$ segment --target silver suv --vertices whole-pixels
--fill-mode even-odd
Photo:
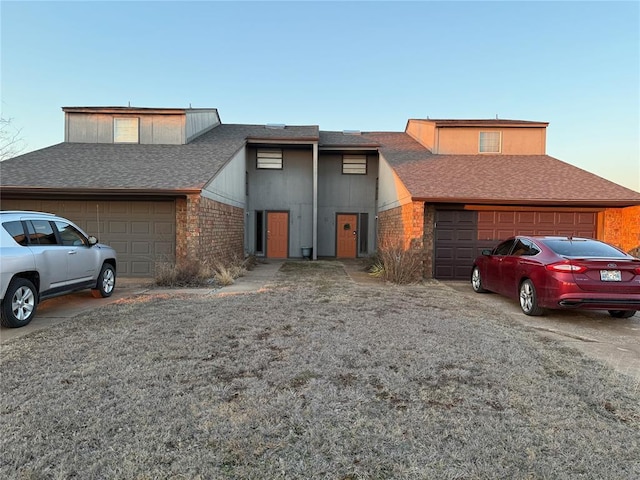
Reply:
[[[44,299],[84,289],[92,289],[95,297],[110,297],[115,287],[116,271],[116,253],[113,248],[99,243],[95,237],[86,235],[82,230],[67,219],[46,213],[22,211],[0,211],[0,276],[1,324],[6,327],[21,327],[29,323],[35,315],[38,303]]]

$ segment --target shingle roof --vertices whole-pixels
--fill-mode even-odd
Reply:
[[[500,119],[411,119],[407,122],[426,122],[433,123],[438,127],[472,127],[476,126],[495,127],[544,127],[548,126],[548,122],[528,121],[522,120]]]
[[[414,198],[435,202],[524,205],[620,206],[640,204],[640,193],[631,190],[574,166],[547,155],[434,155],[407,134],[403,133],[370,133],[370,137],[380,143],[380,152],[393,168]]]
[[[120,190],[124,189],[166,191],[200,190],[245,143],[247,138],[289,141],[304,140],[318,140],[318,126],[287,127],[283,129],[269,129],[262,125],[243,125],[223,124],[202,135],[186,145],[93,144],[75,143],[63,143],[19,156],[0,163],[0,183],[3,188],[11,187],[49,189],[88,189],[96,191]]]

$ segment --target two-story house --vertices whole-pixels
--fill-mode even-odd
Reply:
[[[118,250],[120,276],[152,276],[156,262],[211,261],[250,254],[272,258],[329,257],[346,259],[374,254],[380,238],[391,238],[422,255],[425,278],[467,278],[471,260],[479,249],[516,232],[583,235],[605,239],[628,250],[640,244],[640,194],[545,155],[547,123],[506,120],[409,120],[404,132],[327,132],[315,126],[223,124],[216,109],[183,109],[120,107],[65,107],[65,142],[0,163],[0,208],[51,211],[67,217]]]

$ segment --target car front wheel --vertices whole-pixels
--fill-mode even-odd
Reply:
[[[104,264],[102,268],[98,277],[96,288],[92,290],[93,295],[98,298],[101,297],[105,298],[111,296],[115,288],[115,284],[116,276],[115,271],[112,265],[108,264]]]
[[[632,310],[628,311],[620,310],[609,310],[608,312],[612,318],[630,318],[634,316],[636,312],[636,311]]]
[[[520,305],[524,314],[531,316],[538,316],[543,314],[544,310],[538,306],[537,293],[534,285],[532,281],[527,279],[521,283],[519,294]]]
[[[483,288],[481,275],[478,267],[474,267],[472,271],[471,282],[473,290],[478,293],[483,293],[487,292],[487,290]]]
[[[1,322],[3,326],[11,328],[18,328],[26,325],[32,320],[35,315],[37,307],[37,292],[35,287],[31,281],[23,278],[14,278],[9,285],[2,303],[1,316]]]

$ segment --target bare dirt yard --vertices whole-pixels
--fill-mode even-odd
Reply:
[[[238,295],[140,295],[3,344],[1,353],[0,446],[0,477],[15,479],[272,479],[276,478],[379,479],[640,479],[640,388],[638,382],[518,324],[508,317],[436,283],[410,286],[359,285],[350,280],[339,262],[285,262],[270,288],[260,292]]]

